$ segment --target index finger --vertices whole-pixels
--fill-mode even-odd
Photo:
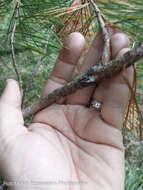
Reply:
[[[81,73],[79,74],[83,74],[87,72],[89,68],[93,66],[94,65],[98,65],[100,62],[103,50],[103,47],[104,43],[103,38],[101,32],[100,32],[95,38],[84,61],[83,66],[81,69]],[[117,28],[108,28],[108,31],[111,37],[111,59],[113,59],[122,48],[130,46],[129,45],[129,40],[126,35]],[[87,106],[88,105],[91,98],[95,89],[95,85],[94,87],[89,87],[79,90],[75,93],[74,94],[69,96],[67,100],[67,104],[74,104],[83,105]],[[119,33],[121,34],[119,39],[115,39],[114,36]]]
[[[56,89],[61,87],[71,80],[72,74],[75,67],[80,57],[84,46],[84,42],[85,42],[84,38],[80,33],[76,32],[72,33],[71,33],[67,39],[65,39],[64,44],[59,57],[49,78],[47,82],[43,91],[42,96],[46,96],[47,95]]]

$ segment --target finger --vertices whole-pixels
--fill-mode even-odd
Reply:
[[[93,42],[91,48],[90,48],[87,56],[85,59],[81,73],[86,73],[91,66],[96,65],[99,63],[102,55],[103,47],[103,41],[101,33],[100,35],[99,33]],[[125,34],[121,33],[119,33],[119,30],[115,29],[109,29],[109,32],[111,36],[111,55],[112,60],[115,56],[121,49],[129,46],[129,40]],[[78,91],[74,94],[69,96],[67,102],[69,104],[76,104],[83,105],[87,106],[93,94],[95,87],[88,87],[86,88]]]
[[[11,138],[23,132],[23,131],[27,131],[25,127],[20,127],[20,125],[24,125],[23,116],[22,117],[21,106],[21,93],[18,86],[17,82],[11,79],[10,78],[7,82],[5,89],[1,97],[0,98],[0,140]]]
[[[84,45],[85,41],[83,36],[79,33],[75,32],[75,33],[70,34],[68,38],[64,41],[64,45],[62,50],[53,70],[43,91],[42,96],[45,96],[57,88],[59,88],[71,80],[72,74],[75,67],[81,55]]]
[[[102,104],[101,116],[104,121],[109,124],[119,129],[121,129],[123,122],[125,111],[128,104],[129,96],[130,95],[129,88],[123,78],[123,74],[119,74],[118,76],[114,77],[113,78],[102,83],[96,90],[94,94],[93,99],[95,99],[101,102]],[[124,73],[127,79],[130,83],[132,86],[133,80],[133,74],[134,72],[133,67],[129,67]],[[126,52],[129,51],[129,48],[123,48],[117,55],[117,56],[121,56],[122,55]]]

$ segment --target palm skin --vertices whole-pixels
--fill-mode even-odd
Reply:
[[[110,80],[106,81],[97,88],[91,87],[81,90],[74,94],[64,98],[55,104],[43,110],[36,115],[28,129],[24,127],[22,113],[20,108],[21,102],[21,95],[17,83],[10,79],[0,99],[0,141],[1,145],[0,150],[0,171],[6,181],[16,182],[20,185],[10,186],[9,189],[18,190],[23,190],[28,189],[33,190],[37,189],[58,190],[106,190],[124,190],[124,148],[122,142],[121,130],[123,121],[123,117],[128,101],[129,95],[129,91],[127,86],[122,78],[122,74]],[[84,41],[83,37],[78,33],[73,33],[65,42],[64,47],[44,90],[42,96],[44,96],[52,91],[56,88],[60,87],[70,80],[75,66],[82,52]],[[92,65],[98,62],[101,56],[103,44],[100,34],[94,41],[84,62],[86,63],[80,71],[83,73]],[[129,41],[125,35],[114,31],[110,31],[112,36],[111,40],[112,48],[112,59],[128,51]],[[102,108],[101,113],[87,106],[91,97],[96,99],[102,102]],[[132,80],[132,67],[126,71],[126,75],[131,82]]]

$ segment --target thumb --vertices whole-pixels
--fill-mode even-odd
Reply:
[[[10,78],[7,82],[6,86],[2,95],[0,98],[0,140],[4,140],[11,137],[21,134],[24,131],[22,130],[26,131],[26,129],[24,126],[24,122],[21,109],[21,93],[17,82],[11,79]]]
[[[0,103],[9,104],[7,105],[12,106],[16,108],[20,109],[21,105],[21,95],[20,90],[18,84],[15,80],[9,79],[6,82],[6,86],[2,95],[0,99]]]

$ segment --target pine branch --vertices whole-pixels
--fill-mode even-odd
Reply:
[[[19,16],[19,11],[21,3],[20,0],[18,0],[17,3],[17,5],[15,9],[14,18],[14,22],[12,31],[10,41],[11,48],[12,54],[13,65],[15,72],[16,73],[20,88],[22,89],[22,81],[20,73],[18,69],[18,65],[17,64],[15,55],[14,42],[15,35],[17,24],[17,23]]]
[[[89,0],[93,7],[95,11],[97,18],[101,31],[104,42],[103,54],[102,55],[101,61],[101,65],[108,64],[108,63],[110,59],[110,36],[107,30],[106,25],[104,21],[101,13],[100,10],[96,4],[94,0]]]
[[[28,83],[27,84],[26,88],[23,94],[22,105],[22,109],[24,109],[24,105],[26,98],[27,93],[29,92],[30,88],[35,76],[43,62],[47,55],[46,56],[47,53],[49,41],[53,34],[53,32],[51,32],[48,36],[46,40],[45,49],[44,50],[44,54],[40,59],[31,75],[31,76]],[[50,30],[52,31],[54,27],[53,25]]]
[[[24,118],[27,118],[34,114],[51,105],[63,97],[73,93],[80,89],[93,85],[97,86],[98,85],[105,80],[113,77],[120,73],[122,70],[123,72],[123,68],[126,68],[132,65],[136,62],[143,58],[143,44],[140,45],[140,46],[136,48],[129,51],[122,56],[112,61],[105,65],[94,66],[90,68],[88,72],[82,76],[70,82],[61,88],[55,90],[51,93],[45,97],[39,100],[24,110],[23,113]]]

